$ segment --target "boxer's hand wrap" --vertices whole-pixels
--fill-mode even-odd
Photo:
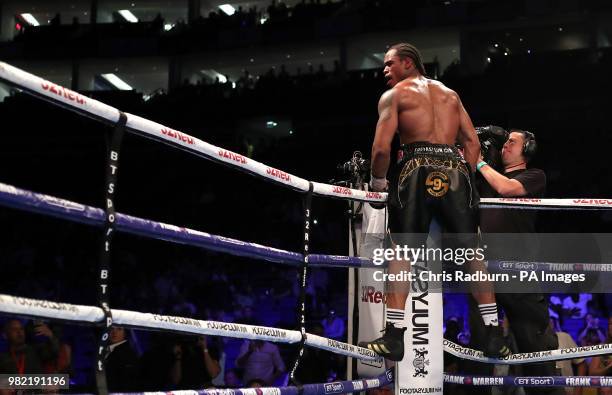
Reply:
[[[386,178],[378,178],[371,174],[370,181],[370,190],[378,192],[382,192],[388,190],[388,182]],[[377,203],[369,202],[370,206],[375,209],[379,210],[384,208],[386,204],[384,203]]]
[[[386,178],[380,178],[376,177],[373,175],[371,175],[370,184],[370,189],[377,192],[382,192],[388,189],[388,182]]]

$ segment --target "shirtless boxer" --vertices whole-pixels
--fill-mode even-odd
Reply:
[[[393,245],[400,241],[392,239],[401,234],[401,243],[419,247],[424,244],[431,220],[435,217],[441,224],[445,232],[455,235],[463,247],[476,248],[478,195],[473,184],[473,175],[480,152],[480,146],[473,124],[457,93],[437,81],[427,78],[419,51],[411,44],[401,43],[391,46],[384,58],[384,73],[389,89],[381,97],[378,105],[379,117],[372,149],[371,190],[389,192],[389,231]],[[386,328],[384,336],[371,342],[363,342],[359,345],[370,349],[387,359],[397,361],[402,360],[404,353],[403,335],[406,328],[400,326],[404,318],[404,308],[409,289],[408,282],[388,281],[387,288]],[[497,306],[490,284],[486,291],[473,292],[488,333],[489,345],[483,350],[487,356],[497,357],[509,354],[498,323]],[[397,130],[401,144],[396,172],[387,177],[390,162],[391,144]],[[390,275],[409,269],[410,263],[405,261],[390,261],[388,269]],[[464,160],[455,146],[456,141],[464,147]]]

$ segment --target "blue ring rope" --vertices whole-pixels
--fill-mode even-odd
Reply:
[[[116,229],[123,232],[202,248],[213,251],[223,252],[233,255],[254,258],[273,262],[290,264],[295,266],[303,264],[303,255],[299,253],[283,250],[198,231],[123,214],[117,213]],[[104,211],[98,208],[88,206],[51,196],[20,189],[0,182],[0,205],[40,214],[48,215],[74,222],[95,226],[102,226],[104,222]],[[318,254],[310,254],[309,263],[313,266],[344,267],[363,267],[372,266],[371,260],[355,257]]]

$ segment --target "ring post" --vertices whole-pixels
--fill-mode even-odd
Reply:
[[[306,340],[305,315],[306,306],[306,291],[307,275],[309,259],[309,244],[311,225],[311,205],[314,186],[312,182],[310,182],[308,191],[304,196],[303,200],[304,216],[303,254],[303,258],[301,276],[299,308],[300,314],[300,330],[302,338],[298,355],[291,370],[290,375],[291,382],[299,386],[299,384],[295,376],[299,364],[304,353],[304,349]]]
[[[113,320],[109,302],[110,268],[110,264],[111,242],[115,231],[116,217],[114,201],[114,197],[116,192],[119,164],[119,154],[127,120],[127,116],[123,113],[120,113],[120,117],[114,128],[108,153],[107,164],[105,201],[104,205],[105,213],[102,242],[99,259],[98,296],[98,302],[104,313],[104,324],[102,334],[98,344],[98,350],[96,356],[95,375],[98,394],[103,395],[108,394],[108,390],[104,365],[108,347],[108,343],[111,327]]]

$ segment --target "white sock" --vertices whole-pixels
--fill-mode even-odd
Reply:
[[[478,307],[481,315],[484,322],[485,326],[498,326],[499,323],[498,318],[498,311],[496,303],[491,303],[489,304],[479,304]]]
[[[395,309],[387,308],[386,311],[386,322],[390,322],[396,325],[397,326],[401,326],[403,325],[404,317],[404,309]]]

